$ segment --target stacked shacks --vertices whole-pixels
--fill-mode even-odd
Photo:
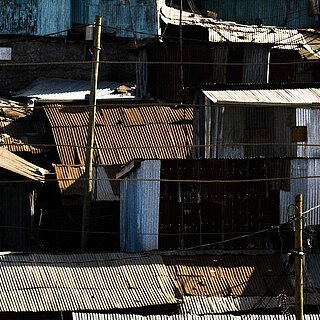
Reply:
[[[22,186],[21,177],[45,184],[37,193],[42,196],[30,198],[33,206],[26,217],[34,217],[33,230],[28,223],[16,223],[14,227],[25,231],[24,236],[35,241],[33,249],[44,251],[78,251],[80,240],[86,139],[89,119],[88,104],[92,44],[83,37],[98,13],[103,17],[103,42],[101,78],[108,81],[99,83],[94,147],[93,182],[89,231],[90,251],[120,251],[124,253],[38,253],[3,253],[0,260],[1,290],[0,315],[7,319],[16,317],[94,319],[144,319],[143,315],[157,314],[159,319],[206,319],[226,317],[236,320],[243,314],[268,318],[265,314],[290,312],[293,308],[292,262],[284,253],[292,249],[292,202],[296,193],[304,192],[304,206],[307,210],[306,249],[316,242],[317,210],[312,210],[318,205],[317,176],[317,107],[319,103],[319,89],[314,86],[287,83],[318,81],[318,32],[299,29],[314,26],[317,16],[292,22],[293,7],[279,5],[279,19],[283,18],[283,23],[265,23],[265,0],[258,4],[261,22],[246,24],[241,16],[219,18],[223,3],[212,5],[207,1],[183,1],[184,10],[179,10],[180,1],[102,0],[58,3],[2,2],[19,24],[4,23],[4,33],[31,37],[33,41],[20,45],[4,42],[2,54],[14,64],[22,61],[36,63],[15,82],[13,76],[7,79],[8,89],[16,91],[37,78],[29,87],[12,95],[35,108],[20,120],[3,118],[1,129],[6,159],[0,166],[16,175],[4,181],[7,204],[10,192],[19,192],[8,187],[9,179]],[[306,302],[311,313],[319,304],[317,270],[319,263],[318,254],[306,258]],[[15,210],[12,203],[10,207],[1,206],[1,215],[25,219],[22,210]],[[68,13],[43,25],[44,12],[57,18],[62,5]],[[12,244],[3,242],[2,250],[21,248],[13,238]],[[30,163],[8,152],[18,153]],[[31,190],[23,190],[25,200]],[[238,5],[230,1],[229,8]]]

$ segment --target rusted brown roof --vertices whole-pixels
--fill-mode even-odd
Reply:
[[[189,156],[193,130],[192,123],[193,115],[192,108],[176,108],[165,106],[146,105],[142,106],[105,106],[98,107],[96,118],[95,143],[96,148],[95,153],[96,163],[106,165],[124,164],[134,159],[158,159],[173,158],[184,159]],[[85,164],[85,151],[88,119],[88,106],[67,106],[56,104],[45,107],[45,111],[51,125],[61,164]]]
[[[164,256],[163,258],[168,269],[174,279],[179,290],[182,295],[228,296],[273,296],[279,294],[284,289],[287,295],[293,295],[293,288],[287,278],[282,272],[282,259],[280,255],[273,254],[267,255],[235,255],[206,255],[184,256]]]
[[[37,154],[42,152],[42,148],[32,146],[27,140],[27,137],[20,137],[20,139],[14,138],[5,134],[0,134],[0,146],[14,153],[19,152],[28,152],[33,154]]]

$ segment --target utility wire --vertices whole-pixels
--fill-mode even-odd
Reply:
[[[231,184],[248,183],[269,182],[291,180],[316,179],[320,179],[320,176],[305,176],[301,177],[286,177],[272,178],[250,179],[212,179],[208,180],[188,179],[168,179],[160,178],[156,179],[136,178],[95,178],[92,180],[99,181],[116,181],[121,182],[119,181],[134,182],[155,182],[178,183],[197,183],[206,184],[217,183],[221,184],[222,183]],[[35,183],[35,181],[31,179],[27,180],[5,180],[1,179],[0,184],[29,183]],[[58,179],[53,179],[47,180],[52,182],[59,181],[85,181],[85,178],[60,178]],[[29,173],[32,174],[32,172]]]
[[[230,97],[230,101],[218,101],[217,103],[211,102],[209,105],[205,103],[187,103],[160,101],[150,101],[146,102],[142,100],[138,102],[129,96],[129,100],[122,101],[115,95],[115,100],[110,101],[106,100],[98,101],[97,107],[98,111],[106,109],[106,111],[114,109],[124,110],[137,108],[143,111],[143,108],[153,109],[160,107],[167,107],[175,111],[179,111],[185,109],[189,109],[190,114],[194,112],[194,109],[205,108],[233,108],[236,106],[239,110],[240,108],[251,109],[267,108],[276,109],[300,109],[315,110],[320,109],[320,101],[308,102],[287,102],[283,103],[271,102],[247,102],[243,101],[239,102],[235,101]],[[55,102],[50,99],[39,99],[40,105],[35,104],[32,108],[25,105],[20,107],[8,105],[0,108],[11,110],[18,110],[27,111],[40,109],[48,113],[52,110],[57,109],[67,114],[69,113],[75,114],[88,113],[88,108],[92,105],[85,104],[85,100],[80,99],[80,103],[78,99],[59,101]],[[219,84],[217,88],[213,85],[212,89],[202,89],[202,91],[209,91],[214,93],[215,91],[234,92],[239,91],[243,94],[246,91],[258,91],[260,92],[267,91],[271,92],[289,90],[304,90],[298,86],[304,83],[298,83],[296,88],[276,88],[277,84],[272,84],[268,87],[256,89],[250,87],[250,84],[231,84],[230,88],[227,84]],[[193,116],[189,115],[188,119],[178,119],[165,122],[163,119],[151,120],[146,120],[140,125],[152,125],[156,124],[160,121],[167,124],[179,124],[179,120],[193,121]],[[70,124],[66,125],[65,123],[51,125],[53,127],[83,127],[88,125],[82,121],[77,124]],[[4,122],[4,128],[6,122],[15,122],[10,116],[1,115],[0,122]],[[314,89],[320,89],[320,81],[309,85]],[[115,123],[111,124],[103,124],[99,123],[98,126],[115,126]],[[126,127],[133,127],[129,123]],[[27,115],[31,118],[36,115]],[[225,90],[220,87],[225,85]],[[105,116],[98,114],[102,118]],[[22,117],[18,121],[23,121]],[[257,85],[253,84],[254,88]]]
[[[103,64],[129,64],[156,65],[194,65],[201,65],[208,66],[213,65],[226,66],[230,66],[263,65],[267,64],[264,62],[213,62],[185,61],[149,61],[127,60],[101,60],[100,63]],[[10,62],[0,63],[0,67],[30,67],[39,66],[62,65],[90,65],[94,62],[90,61],[65,61],[49,61],[27,62]],[[268,65],[280,66],[289,65],[299,65],[312,64],[319,63],[320,60],[304,60],[300,61],[280,62],[269,62]]]

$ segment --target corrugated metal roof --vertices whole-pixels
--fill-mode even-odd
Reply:
[[[83,192],[84,188],[83,183],[83,176],[85,172],[85,166],[76,166],[54,165],[54,167],[57,177],[58,185],[64,196],[70,196],[74,195],[79,196],[83,196]],[[108,175],[106,166],[93,166],[93,185],[92,200],[101,201],[119,201],[119,196],[115,194],[111,185]]]
[[[307,43],[303,35],[296,30],[280,28],[274,26],[270,27],[238,24],[234,22],[217,20],[212,18],[205,17],[201,15],[184,11],[182,14],[182,25],[189,26],[195,26],[207,28],[209,32],[209,41],[223,43],[238,43],[261,44],[268,44],[273,45],[278,48],[287,49],[299,49],[299,46]],[[180,25],[180,11],[171,7],[163,5],[160,9],[160,18],[167,24]]]
[[[41,78],[38,79],[26,88],[16,93],[15,97],[24,97],[37,98],[41,100],[56,100],[60,101],[67,100],[84,100],[86,96],[90,94],[90,81],[55,78]],[[102,81],[98,83],[98,88],[96,96],[97,99],[110,99],[131,98],[135,98],[133,94],[132,95],[133,90],[130,90],[126,93],[117,93],[117,89],[123,84],[121,83],[120,83]]]
[[[1,134],[0,132],[0,146],[8,150],[8,151],[16,153],[17,152],[29,152],[33,154],[38,154],[42,152],[43,148],[34,147],[28,142],[28,138],[26,137],[20,137],[20,139],[14,138],[6,134]]]
[[[182,295],[227,296],[264,296],[268,291],[271,296],[279,294],[284,289],[287,295],[292,295],[293,291],[292,287],[288,280],[283,278],[282,273],[282,259],[280,255],[272,254],[266,260],[266,255],[256,255],[252,256],[246,255],[225,255],[179,256],[164,256],[163,258]]]
[[[193,108],[174,108],[163,106],[112,106],[102,105],[98,107],[95,138],[96,142],[96,158],[99,163],[105,165],[124,164],[135,159],[153,159],[176,158],[183,159],[189,156],[192,143],[193,129],[192,121],[193,117]],[[49,105],[45,110],[52,128],[60,159],[62,164],[76,164],[76,155],[79,159],[81,164],[84,164],[87,132],[87,123],[88,114],[87,107],[67,107],[60,105]]]
[[[26,312],[81,311],[89,310],[98,311],[117,309],[135,309],[153,306],[165,306],[177,304],[174,293],[174,285],[168,274],[165,266],[160,256],[133,255],[116,253],[102,253],[100,254],[74,254],[64,255],[42,254],[1,254],[0,259],[0,312]]]
[[[194,296],[193,296],[183,296],[183,302],[180,307],[180,313],[183,314],[204,315],[207,314],[219,314],[237,312],[246,311],[255,312],[252,310],[265,309],[274,309],[279,308],[279,297],[262,296],[242,297],[235,297],[231,296],[227,297]],[[287,297],[287,305],[294,305],[294,297]]]
[[[245,104],[260,105],[265,104],[270,105],[290,105],[299,107],[307,106],[311,106],[315,104],[319,105],[320,101],[320,88],[304,88],[302,89],[273,89],[251,90],[223,90],[211,91],[203,90],[204,95],[213,102],[219,104]]]
[[[264,314],[246,314],[242,316],[237,316],[229,314],[221,315],[209,314],[211,315],[201,315],[203,316],[186,314],[182,315],[155,315],[143,316],[132,314],[111,314],[77,313],[72,313],[72,320],[243,320],[247,319],[258,320],[295,320],[296,316],[292,314],[285,315],[279,314],[270,315]],[[320,314],[305,314],[304,317],[305,320],[320,320]]]
[[[7,118],[0,117],[0,145],[12,152],[29,152],[35,154],[43,152],[48,151],[48,142],[45,130],[44,125],[43,119],[31,115],[29,116],[24,116],[17,119]]]
[[[0,167],[25,177],[37,181],[44,182],[46,172],[48,171],[44,169],[29,162],[9,151],[2,147],[0,149]]]

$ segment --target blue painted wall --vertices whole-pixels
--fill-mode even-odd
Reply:
[[[70,28],[71,24],[71,0],[54,0],[56,1],[48,0],[16,0],[12,1],[0,0],[0,34],[34,35],[42,36],[58,32]],[[58,34],[58,36],[62,36],[66,34]]]
[[[158,246],[159,218],[160,190],[160,174],[161,160],[144,160],[139,167],[128,174],[128,179],[123,179],[120,184],[120,245],[121,251],[128,252],[135,252],[157,250]]]
[[[72,20],[74,23],[81,24],[93,23],[96,15],[100,15],[102,18],[102,22],[104,31],[114,34],[119,37],[137,38],[138,39],[153,38],[158,32],[158,27],[157,0],[84,0],[82,1],[72,0]]]
[[[209,10],[218,13],[218,18],[224,20],[235,21],[239,23],[263,25],[273,25],[291,28],[318,28],[318,17],[316,16],[312,17],[308,15],[309,4],[307,0],[258,0],[260,1],[254,0],[202,0],[202,10],[207,11]]]

